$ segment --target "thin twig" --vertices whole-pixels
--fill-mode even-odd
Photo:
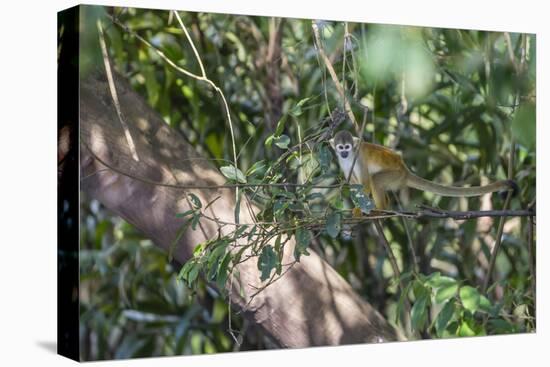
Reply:
[[[144,44],[158,55],[170,66],[177,71],[187,76],[197,80],[202,81],[208,84],[218,93],[222,100],[224,106],[226,118],[229,125],[232,142],[234,165],[236,171],[238,169],[237,165],[235,141],[232,121],[228,104],[223,91],[213,82],[206,76],[202,62],[193,42],[188,33],[184,25],[176,11],[173,12],[181,26],[194,52],[201,69],[202,75],[198,75],[187,70],[177,65],[160,50],[154,46],[148,41],[112,16],[107,15],[112,21],[112,22],[120,27]],[[237,201],[238,193],[238,188],[236,188],[236,194],[235,198]]]
[[[484,294],[487,291],[492,275],[496,263],[496,259],[502,242],[503,229],[504,229],[505,216],[502,216],[499,221],[496,237],[496,239],[491,256],[489,265],[484,282],[482,290]],[[514,157],[515,151],[515,144],[513,140],[512,141],[510,150],[510,154],[508,162],[508,179],[512,180],[513,176]],[[510,202],[513,195],[513,189],[507,192],[506,199],[503,208],[505,211],[509,206]]]
[[[345,92],[340,82],[332,64],[329,59],[325,52],[321,42],[318,25],[317,25],[316,21],[312,21],[312,27],[314,35],[316,47],[333,81],[340,96],[344,103],[344,108],[348,116],[353,123],[356,129],[360,127],[354,115],[348,100],[346,99]]]
[[[400,285],[402,291],[405,289],[400,278],[401,275],[398,266],[397,261],[388,241],[384,234],[382,226],[380,220],[374,220],[373,222],[378,232],[380,239],[383,244],[388,255],[389,260],[394,274],[395,279]]]
[[[237,158],[235,138],[231,116],[228,104],[224,94],[222,90],[212,81],[207,77],[202,61],[193,41],[188,32],[177,11],[172,11],[185,34],[188,41],[192,48],[196,58],[201,70],[202,76],[202,80],[210,84],[213,89],[219,94],[223,102],[225,110],[226,118],[229,125],[232,144],[234,164],[235,176],[237,175]],[[239,191],[236,187],[235,198],[237,204],[238,200]]]
[[[421,210],[415,211],[403,211],[375,210],[371,214],[357,218],[350,218],[348,222],[351,224],[357,224],[375,219],[379,219],[395,217],[403,217],[412,219],[429,218],[437,218],[442,219],[449,218],[457,220],[465,220],[483,217],[536,217],[534,206],[527,209],[513,210],[494,210],[472,211],[454,211],[438,209],[425,206],[420,206]],[[83,179],[103,171],[110,170],[116,173],[150,185],[184,190],[193,189],[203,189],[210,190],[256,187],[292,187],[331,188],[341,188],[342,184],[322,185],[290,183],[274,183],[240,184],[206,185],[195,185],[173,184],[158,182],[134,175],[123,171],[111,165],[96,155],[84,141],[81,141],[82,145],[86,148],[95,159],[107,168],[96,171],[84,177]],[[242,223],[242,225],[253,225],[257,223]],[[237,223],[226,223],[234,225]]]
[[[197,185],[175,184],[166,183],[150,180],[146,178],[137,176],[124,171],[108,163],[97,155],[93,151],[84,141],[81,141],[82,145],[89,151],[93,158],[109,169],[119,174],[136,180],[148,184],[161,187],[165,187],[184,190],[191,189],[203,189],[207,190],[230,189],[253,187],[301,187],[324,188],[336,188],[341,187],[341,184],[323,185],[315,185],[292,183],[261,183],[233,184],[211,185]],[[97,173],[97,171],[85,177],[86,178]]]
[[[420,206],[421,210],[415,211],[403,211],[375,210],[371,214],[357,218],[350,218],[348,223],[356,224],[375,219],[379,219],[395,217],[403,217],[412,219],[429,218],[449,218],[457,220],[465,220],[483,217],[536,217],[534,206],[528,209],[512,210],[494,210],[472,211],[454,211],[438,209],[425,206]],[[331,188],[341,188],[341,184],[324,185],[287,183],[232,184],[212,185],[196,185],[172,184],[154,181],[125,172],[113,166],[97,156],[85,142],[81,141],[82,145],[89,151],[93,158],[108,169],[101,169],[84,177],[83,179],[103,171],[110,170],[116,173],[150,185],[184,190],[193,189],[202,189],[211,190],[256,187],[292,187]],[[242,225],[252,225],[257,223],[242,223]]]
[[[410,253],[412,259],[413,269],[413,273],[418,273],[419,271],[419,265],[418,258],[416,254],[415,246],[414,246],[411,234],[410,229],[406,220],[403,216],[402,220],[405,231],[407,237],[407,241]],[[397,204],[400,211],[403,211],[401,203],[398,197],[394,191],[394,198]]]
[[[364,114],[359,136],[360,142],[355,149],[354,157],[352,163],[349,174],[346,178],[346,183],[349,183],[354,170],[355,165],[360,151],[362,139],[362,135],[366,124],[367,116],[367,111],[365,108],[365,112]],[[366,164],[363,168],[365,172],[363,173],[369,177],[369,186],[370,184],[370,176],[368,171],[368,167]]]
[[[405,308],[404,320],[404,327],[407,328],[409,333],[412,333],[409,323],[409,317],[411,310],[411,306],[407,294],[404,294],[406,288],[402,279],[400,271],[395,256],[387,239],[384,234],[382,225],[380,220],[374,220],[374,224],[377,231],[380,239],[387,253],[394,275],[395,280],[401,293],[403,294],[404,300],[403,304]]]
[[[506,44],[509,58],[517,74],[521,71],[516,61],[514,54],[513,47],[511,39],[509,32],[504,32],[504,37],[506,41]]]
[[[233,339],[236,345],[240,347],[242,343],[242,338],[241,336],[240,341],[235,334],[235,330],[232,327],[232,311],[231,307],[232,303],[233,281],[233,280],[235,276],[233,273],[233,268],[229,274],[230,278],[230,283],[228,295],[228,331],[231,336]]]
[[[240,313],[247,310],[249,305],[251,304],[255,297],[269,286],[271,285],[283,277],[298,261],[295,260],[289,264],[286,264],[287,268],[277,277],[274,276],[278,273],[274,272],[273,274],[266,284],[260,287],[258,287],[256,291],[251,295],[249,299],[245,305],[239,313]]]
[[[97,25],[99,36],[99,41],[102,54],[111,96],[120,122],[122,126],[132,157],[135,161],[139,161],[139,159],[133,139],[131,135],[129,127],[125,121],[121,110],[121,106],[118,97],[111,68],[104,34],[102,25],[100,19],[97,20]]]

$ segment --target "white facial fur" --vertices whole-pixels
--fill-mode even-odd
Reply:
[[[353,153],[352,148],[353,150],[353,144],[352,144],[348,142],[338,142],[337,144],[336,142],[334,148],[339,158],[345,159],[350,157]]]
[[[349,177],[352,166],[353,165],[353,175],[350,179],[354,181],[358,180],[361,176],[361,171],[359,161],[358,163],[357,159],[354,166],[353,164],[354,158],[353,150],[346,158],[342,158],[342,156],[338,154],[338,162],[340,167],[344,174],[344,178],[346,179]]]
[[[341,131],[335,135],[333,139],[331,139],[330,143],[337,156],[339,165],[343,172],[346,179],[349,177],[352,166],[353,166],[353,176],[350,178],[354,181],[360,180],[361,176],[361,163],[357,160],[354,161],[355,150],[356,144],[360,144],[360,140],[358,138],[354,138],[348,131]]]

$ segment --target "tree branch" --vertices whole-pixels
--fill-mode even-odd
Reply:
[[[87,197],[96,199],[113,212],[132,224],[157,245],[169,251],[183,220],[175,215],[191,209],[185,198],[186,192],[176,188],[190,187],[187,192],[193,192],[203,203],[211,203],[207,210],[212,217],[227,222],[233,222],[235,202],[234,190],[212,189],[224,185],[225,179],[211,163],[203,159],[175,130],[171,129],[123,79],[114,74],[120,104],[126,112],[126,121],[134,140],[139,162],[133,160],[109,93],[108,83],[104,75],[93,74],[82,79],[80,86],[80,105],[81,177],[88,177],[80,184]],[[331,267],[310,249],[310,256],[304,256],[284,276],[256,295],[247,306],[252,294],[263,286],[255,261],[246,261],[236,266],[235,271],[240,274],[238,279],[228,281],[234,307],[249,320],[261,327],[268,336],[282,347],[300,347],[397,340],[396,332],[370,304],[356,294],[348,283]],[[173,248],[173,257],[182,264],[191,258],[194,247],[205,238],[229,233],[231,229],[201,217],[200,222],[205,232],[187,230]],[[282,263],[292,263],[295,243],[293,239],[286,244]],[[253,215],[244,207],[240,212],[241,222],[254,223]],[[252,205],[250,209],[257,212],[257,208]]]

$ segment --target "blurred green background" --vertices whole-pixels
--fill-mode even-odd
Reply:
[[[512,201],[511,209],[526,208],[535,197],[535,35],[480,31],[317,21],[323,47],[333,64],[356,116],[362,120],[365,105],[368,109],[365,139],[400,150],[408,166],[420,176],[437,181],[476,184],[506,177],[508,158],[512,141],[516,142],[514,176],[521,190]],[[259,329],[233,312],[231,323],[238,341],[229,333],[228,305],[218,292],[202,280],[194,292],[175,279],[182,264],[168,262],[168,255],[140,235],[133,227],[81,193],[80,293],[81,297],[81,357],[86,360],[206,353],[275,348]],[[237,165],[244,171],[258,160],[276,158],[283,151],[276,147],[267,148],[264,143],[282,117],[286,116],[285,133],[295,145],[306,132],[312,132],[335,108],[342,108],[342,101],[316,50],[311,20],[288,19],[180,12],[205,66],[207,76],[223,90],[231,110],[239,156]],[[219,98],[206,84],[178,74],[151,49],[131,34],[139,34],[178,65],[198,74],[200,69],[178,23],[168,11],[83,6],[81,70],[83,76],[103,63],[99,50],[96,20],[102,20],[111,59],[116,68],[172,128],[178,130],[200,153],[220,166],[232,160],[231,140]],[[527,218],[510,218],[505,225],[503,243],[490,292],[491,311],[469,305],[467,299],[457,294],[445,325],[435,325],[441,304],[426,305],[419,336],[428,338],[535,331],[532,259],[528,242]],[[427,220],[408,221],[409,236],[401,220],[385,220],[386,234],[405,274],[413,269],[407,241],[414,243],[421,274],[441,273],[462,285],[481,286],[499,221],[485,218],[471,221]],[[372,229],[365,227],[349,242],[323,234],[312,246],[365,298],[395,325],[399,298],[387,258]],[[494,194],[491,200],[443,198],[411,190],[409,208],[420,203],[456,210],[500,209],[505,201]],[[413,300],[430,287],[430,278],[409,279]],[[111,22],[114,15],[129,31]],[[334,176],[339,172],[333,163]]]

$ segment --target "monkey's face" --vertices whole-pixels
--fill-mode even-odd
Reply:
[[[336,147],[336,152],[340,157],[344,159],[349,158],[347,157],[351,155],[352,145],[353,144],[348,143],[340,142],[342,143],[338,143],[334,146]]]
[[[349,132],[345,131],[339,131],[330,142],[331,145],[334,150],[339,158],[346,159],[352,155],[353,143],[353,136]]]

